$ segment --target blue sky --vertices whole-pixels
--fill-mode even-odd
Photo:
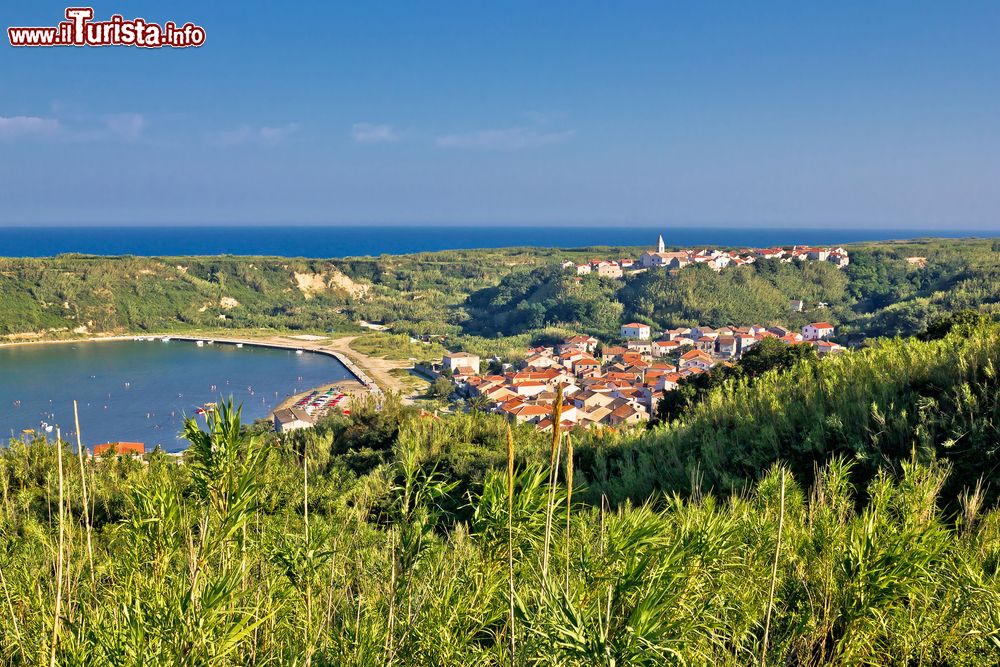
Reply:
[[[160,23],[191,21],[205,27],[208,41],[201,49],[70,48],[18,49],[0,44],[0,224],[75,223],[493,223],[660,224],[999,229],[1000,220],[1000,3],[990,2],[536,2],[153,2],[94,2],[97,19],[116,13]],[[2,26],[56,25],[67,6],[45,0],[4,0]]]

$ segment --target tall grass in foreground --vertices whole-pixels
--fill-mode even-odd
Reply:
[[[192,445],[183,467],[155,458],[146,466],[121,458],[87,462],[85,474],[65,466],[60,497],[59,460],[69,452],[64,443],[17,443],[0,454],[0,585],[0,663],[16,665],[48,664],[73,665],[171,664],[176,665],[499,665],[994,664],[1000,661],[1000,513],[981,510],[981,490],[969,489],[958,518],[942,516],[936,501],[950,470],[944,465],[904,463],[899,477],[879,473],[864,491],[870,501],[859,511],[848,464],[837,460],[817,472],[812,488],[803,490],[784,467],[774,466],[750,492],[724,499],[705,494],[690,500],[671,495],[649,503],[606,510],[578,503],[547,464],[515,465],[514,438],[507,439],[509,468],[489,473],[481,489],[470,495],[471,519],[457,522],[440,505],[450,486],[428,454],[431,442],[401,437],[393,461],[356,480],[316,469],[314,441],[299,449],[264,445],[240,427],[239,411],[227,405],[202,428],[190,421],[185,432]],[[93,521],[93,567],[87,553],[87,516]],[[563,479],[571,478],[571,441],[567,441]],[[84,514],[83,476],[92,508]],[[53,555],[64,552],[63,577]]]
[[[950,462],[954,473],[946,483],[946,496],[952,499],[981,476],[986,476],[988,501],[1000,501],[1000,468],[996,465],[1000,433],[1000,326],[988,325],[929,341],[892,339],[876,341],[869,348],[827,358],[816,364],[801,363],[783,372],[769,372],[751,382],[746,378],[719,385],[679,420],[636,434],[613,435],[592,442],[582,467],[591,496],[604,492],[613,501],[645,499],[664,490],[687,489],[694,474],[702,488],[739,493],[776,461],[782,461],[801,483],[812,484],[815,462],[841,456],[855,461],[853,476],[862,494],[883,468],[900,474],[899,461],[909,459],[915,449],[918,460],[928,462],[939,456]]]

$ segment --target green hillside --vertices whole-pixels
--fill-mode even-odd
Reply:
[[[624,279],[602,279],[593,274],[578,280],[559,269],[559,261],[636,255],[640,249],[593,248],[573,250],[519,248],[437,252],[411,255],[318,260],[265,257],[205,257],[161,258],[64,256],[44,259],[0,259],[0,336],[27,334],[55,337],[81,333],[137,333],[198,328],[305,330],[351,330],[359,320],[388,323],[400,334],[451,336],[453,346],[464,345],[453,337],[528,336],[550,326],[612,337],[622,322],[637,320],[663,327],[697,323],[716,326],[757,322],[797,326],[821,318],[838,325],[838,333],[851,340],[878,335],[911,335],[922,330],[936,317],[966,307],[994,314],[1000,313],[1000,242],[985,240],[930,240],[851,245],[852,263],[842,271],[825,262],[784,264],[768,261],[716,273],[701,266],[689,266],[675,275],[656,270]],[[806,299],[806,312],[792,313],[788,301]],[[492,346],[504,352],[523,346],[523,340]],[[488,349],[484,341],[471,340],[476,349]]]
[[[954,470],[944,490],[952,502],[963,488],[975,485],[982,477],[994,499],[1000,486],[1000,326],[985,323],[973,328],[959,327],[944,338],[929,341],[885,339],[866,349],[816,361],[805,359],[786,371],[729,380],[714,388],[676,421],[655,427],[637,438],[632,435],[593,440],[580,451],[592,494],[604,494],[615,500],[642,500],[661,490],[735,492],[750,487],[759,474],[776,462],[784,462],[801,481],[811,482],[817,466],[838,455],[853,462],[853,480],[862,487],[881,471],[899,472],[902,461],[947,461]]]
[[[84,326],[89,333],[107,333],[167,331],[190,328],[268,328],[287,330],[349,329],[359,320],[392,322],[400,331],[415,333],[457,333],[465,315],[460,307],[469,292],[494,283],[511,271],[557,260],[542,250],[507,249],[476,251],[452,251],[395,257],[337,259],[328,261],[270,257],[186,257],[172,258],[64,256],[53,258],[0,258],[0,336],[29,333],[60,336]]]
[[[14,442],[0,453],[0,664],[128,664],[283,664],[305,659],[314,664],[488,665],[833,664],[994,664],[1000,659],[1000,516],[994,502],[1000,482],[999,326],[979,321],[930,340],[893,340],[820,362],[804,359],[787,370],[723,383],[674,422],[653,430],[554,437],[518,426],[508,442],[503,419],[474,413],[441,419],[394,402],[354,406],[351,417],[332,417],[317,428],[279,439],[262,424],[246,429],[228,407],[202,427],[191,421],[183,466],[156,452],[145,463],[109,455],[88,463],[46,441]]]
[[[522,333],[545,325],[576,327],[597,335],[614,336],[620,323],[635,320],[661,329],[694,324],[712,325],[780,324],[797,328],[818,318],[836,324],[842,337],[859,340],[866,336],[912,335],[924,329],[933,319],[962,308],[972,308],[996,315],[1000,314],[1000,242],[985,240],[935,240],[923,242],[891,242],[850,247],[852,262],[843,271],[826,262],[795,262],[788,264],[769,259],[716,272],[703,265],[691,265],[675,273],[652,270],[622,279],[600,278],[592,274],[578,279],[571,271],[561,272],[554,266],[511,274],[495,285],[471,294],[466,306],[473,316],[465,325],[467,331],[483,335]],[[790,310],[790,299],[805,299],[806,311],[799,313]]]

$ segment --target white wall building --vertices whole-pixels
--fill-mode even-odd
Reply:
[[[818,322],[805,325],[802,329],[802,335],[804,340],[813,341],[824,339],[834,335],[834,328],[831,324],[824,322]]]
[[[630,323],[621,326],[620,333],[621,337],[628,339],[648,340],[651,336],[651,328],[647,325],[639,323]]]
[[[444,356],[442,362],[442,367],[447,369],[454,374],[460,368],[471,369],[474,374],[478,374],[480,370],[480,357],[476,355],[464,352],[454,352]]]

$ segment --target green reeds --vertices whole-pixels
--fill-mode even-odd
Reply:
[[[552,433],[550,454],[548,487],[549,491],[546,513],[544,541],[542,559],[542,570],[543,578],[548,578],[549,559],[552,531],[552,524],[555,508],[556,486],[558,479],[558,466],[561,450],[561,419],[563,396],[563,388],[561,384],[557,388],[556,397],[554,402],[551,423]]]
[[[73,400],[73,406],[76,438],[79,464],[80,468],[80,477],[84,523],[87,545],[87,553],[90,569],[91,586],[96,588],[96,576],[94,566],[94,559],[92,537],[92,530],[87,489],[86,468],[85,470],[82,441],[77,401]]]
[[[570,581],[570,565],[571,539],[571,512],[573,492],[573,483],[574,468],[573,457],[574,455],[572,437],[567,435],[566,440],[567,451],[566,466],[566,514],[565,537],[565,594],[569,597]]]
[[[782,468],[780,475],[781,479],[780,496],[780,504],[773,562],[772,567],[770,585],[762,644],[760,660],[762,667],[766,665],[768,643],[778,575],[778,568],[785,511],[786,473]]]
[[[62,454],[63,446],[60,429],[56,428],[56,444],[58,475],[58,548],[56,568],[56,591],[53,615],[52,632],[50,647],[50,667],[55,667],[57,648],[60,633],[63,589],[66,522],[64,500],[64,474],[62,462]]]
[[[509,638],[510,660],[511,665],[515,665],[516,655],[515,612],[513,533],[513,512],[515,457],[514,440],[510,423],[506,423],[506,456],[507,460],[506,473],[507,507],[507,541],[508,565]]]
[[[922,348],[969,364],[966,370],[938,368],[938,359],[894,356],[881,381],[893,381],[895,364],[912,365],[907,378],[960,377],[962,386],[931,384],[935,395],[904,415],[923,430],[900,428],[901,410],[887,407],[903,394],[864,381],[869,361],[839,361],[858,388],[839,382],[818,391],[815,375],[763,381],[776,395],[721,398],[714,415],[703,413],[650,433],[566,434],[554,418],[551,434],[513,425],[491,415],[460,415],[440,421],[415,416],[388,425],[399,430],[389,440],[368,439],[371,421],[338,420],[303,453],[281,445],[259,425],[245,426],[228,406],[201,429],[188,425],[192,445],[182,461],[105,456],[77,467],[44,438],[0,448],[0,484],[10,491],[0,509],[0,664],[42,665],[61,664],[160,664],[224,666],[243,664],[461,665],[788,664],[995,664],[1000,624],[1000,525],[990,468],[928,462],[910,447],[944,431],[953,434],[949,453],[995,437],[999,402],[983,360],[979,371],[958,342],[953,353],[933,342]],[[754,477],[768,445],[823,447],[828,435],[844,449],[859,441],[868,457],[879,454],[873,443],[897,442],[909,432],[904,461],[866,478],[869,460],[855,455],[807,465],[769,465],[758,482],[745,485],[741,474],[719,482],[723,463],[740,463]],[[666,479],[682,494],[637,491],[648,481]],[[791,398],[815,389],[809,407],[822,415],[813,419]],[[840,424],[863,400],[862,425]],[[874,402],[891,438],[885,440],[869,406]],[[92,549],[97,581],[83,574]],[[89,514],[78,507],[84,482]],[[876,361],[886,350],[864,352]]]

